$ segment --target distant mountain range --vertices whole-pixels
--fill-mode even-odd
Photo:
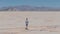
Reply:
[[[4,7],[0,8],[0,11],[60,11],[60,8],[58,8],[46,7],[42,6],[44,7],[37,7],[26,5],[22,5],[20,6],[14,6]]]

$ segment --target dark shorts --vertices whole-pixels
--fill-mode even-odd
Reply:
[[[28,26],[28,24],[25,25]]]

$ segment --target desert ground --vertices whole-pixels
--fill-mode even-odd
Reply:
[[[45,11],[41,12],[43,11],[38,12],[40,11],[36,12],[38,11],[1,11],[0,14],[0,34],[60,34],[60,12],[55,11],[55,12],[51,11],[47,12]],[[29,26],[28,29],[30,30],[25,30],[25,19],[28,18],[29,22]]]

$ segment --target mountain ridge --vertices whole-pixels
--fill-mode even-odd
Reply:
[[[60,11],[60,8],[59,8],[47,7],[41,6],[43,7],[38,7],[26,5],[21,5],[19,6],[14,6],[4,7],[0,8],[0,11]]]

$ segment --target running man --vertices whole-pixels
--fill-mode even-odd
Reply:
[[[26,24],[26,28],[24,29],[28,30],[28,24],[29,22],[27,17],[25,23]]]

